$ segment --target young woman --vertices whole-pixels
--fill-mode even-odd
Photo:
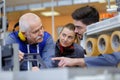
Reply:
[[[74,33],[75,28],[74,24],[70,23],[68,25],[67,23],[64,27],[63,25],[63,28],[60,33],[59,38],[56,43],[55,49],[56,57],[62,57],[77,58],[84,58],[84,50],[81,46],[76,43],[75,42],[76,38],[77,39],[75,32]]]

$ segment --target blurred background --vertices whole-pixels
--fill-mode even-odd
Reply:
[[[20,16],[25,13],[30,12],[35,13],[39,16],[41,17],[43,24],[44,27],[46,31],[48,31],[53,36],[54,40],[56,40],[58,36],[58,33],[57,33],[60,28],[64,25],[71,22],[72,23],[73,21],[71,17],[71,14],[74,10],[83,6],[89,5],[94,7],[99,11],[100,15],[100,20],[104,19],[105,18],[113,17],[116,13],[114,12],[107,12],[107,9],[110,8],[115,8],[116,6],[115,0],[110,0],[109,4],[112,6],[108,6],[108,1],[106,0],[6,0],[6,16],[8,20],[9,24],[8,29],[9,32],[13,30],[13,26],[18,22]],[[19,28],[15,29],[18,30],[18,29]]]

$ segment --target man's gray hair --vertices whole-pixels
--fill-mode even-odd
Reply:
[[[31,24],[35,22],[36,21],[40,20],[41,23],[41,21],[40,17],[33,13],[27,13],[25,14],[24,15],[20,17],[19,21],[19,25],[20,29],[18,29],[22,32],[25,32],[29,29],[30,25]]]
[[[26,32],[26,31],[29,27],[29,23],[27,21],[20,19],[19,22],[19,28],[20,26],[19,30],[22,32]]]

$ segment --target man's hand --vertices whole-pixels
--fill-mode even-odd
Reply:
[[[52,58],[52,60],[60,60],[60,62],[58,64],[59,67],[63,67],[70,66],[68,67],[78,66],[85,67],[85,63],[83,58],[78,58],[80,59],[76,58],[72,58],[60,57],[54,57],[56,58]]]
[[[21,61],[23,59],[24,55],[24,53],[19,50],[18,57],[19,57],[19,61]]]

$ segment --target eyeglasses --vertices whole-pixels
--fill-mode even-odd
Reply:
[[[75,26],[75,28],[81,30],[79,29],[83,29],[83,27],[81,26]]]

